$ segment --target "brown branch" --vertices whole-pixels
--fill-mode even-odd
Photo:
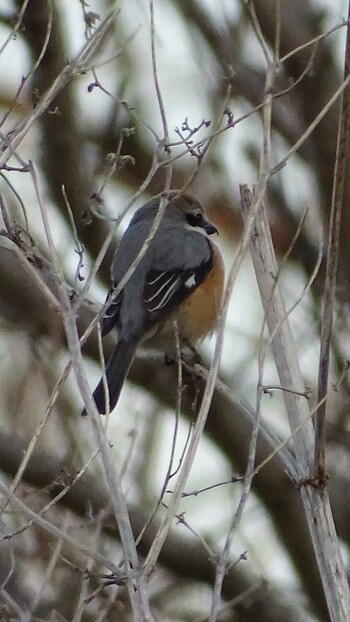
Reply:
[[[350,117],[350,30],[348,24],[347,32],[344,67],[344,82],[348,81],[342,97],[341,115],[339,121],[332,201],[327,254],[327,263],[323,305],[324,304],[322,324],[321,341],[318,380],[318,402],[321,403],[328,390],[328,382],[331,348],[331,342],[337,273],[341,218],[344,195],[344,188],[346,173],[347,152]],[[317,411],[315,422],[315,460],[313,478],[323,487],[326,483],[326,430],[325,426],[326,402],[324,401]],[[348,20],[350,17],[350,2],[348,8]]]

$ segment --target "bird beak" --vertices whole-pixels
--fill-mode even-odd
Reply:
[[[206,222],[204,225],[203,223],[203,227],[208,235],[218,234],[218,230],[217,229],[212,223]]]

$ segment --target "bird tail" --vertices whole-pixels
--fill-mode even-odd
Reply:
[[[112,355],[107,364],[105,377],[107,382],[109,398],[108,402],[110,412],[114,409],[118,401],[122,387],[131,365],[134,357],[137,344],[132,340],[125,340],[121,339],[118,343]],[[106,395],[106,390],[104,378],[102,378],[94,391],[93,396],[97,409],[100,414],[106,414],[107,410]],[[82,413],[83,417],[87,414],[84,408]]]

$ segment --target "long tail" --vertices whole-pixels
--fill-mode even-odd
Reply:
[[[120,340],[117,345],[111,357],[108,362],[106,370],[106,378],[109,394],[109,408],[110,412],[114,409],[118,401],[124,382],[129,370],[135,354],[137,344],[132,340]],[[102,377],[99,383],[94,391],[93,396],[98,410],[100,414],[106,414],[107,409],[105,384]],[[82,413],[83,417],[87,414],[84,408]]]

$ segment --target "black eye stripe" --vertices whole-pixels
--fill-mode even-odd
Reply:
[[[186,215],[186,219],[188,223],[192,226],[203,226],[204,222],[204,219],[202,214],[198,213],[187,213]]]

